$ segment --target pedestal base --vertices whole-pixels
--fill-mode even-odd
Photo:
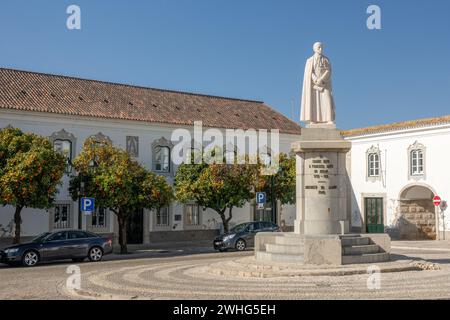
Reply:
[[[324,235],[302,235],[294,233],[258,233],[255,238],[255,254],[256,260],[277,263],[292,263],[308,265],[329,265],[360,264],[385,262],[390,260],[390,249],[391,251],[390,237],[386,234]]]

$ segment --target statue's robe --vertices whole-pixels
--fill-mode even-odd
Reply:
[[[309,123],[318,123],[335,122],[335,106],[332,93],[331,76],[331,66],[328,59],[322,55],[317,59],[313,56],[308,59],[306,63],[303,83],[301,109],[301,119],[299,120]],[[320,78],[323,82],[322,87],[315,86],[314,80],[319,79]]]

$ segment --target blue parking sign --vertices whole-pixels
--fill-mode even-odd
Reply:
[[[257,192],[256,195],[256,200],[257,204],[265,204],[266,202],[266,193],[264,192]]]
[[[87,198],[83,197],[82,199],[81,197],[81,211],[87,213],[92,213],[95,209],[95,199],[93,198]]]

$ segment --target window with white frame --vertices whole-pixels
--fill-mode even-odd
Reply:
[[[366,175],[366,179],[367,181],[371,181],[373,182],[381,180],[382,169],[381,156],[381,152],[379,148],[379,146],[372,145],[366,152],[366,168],[367,166]]]
[[[54,150],[62,154],[65,158],[67,160],[66,173],[70,173],[72,168],[71,168],[70,164],[74,156],[74,152],[76,143],[76,139],[74,135],[62,129],[61,131],[55,132],[50,136],[50,140],[52,141]]]
[[[185,206],[185,224],[188,225],[195,226],[200,225],[200,208],[198,205],[194,204],[188,204],[186,205]]]
[[[155,171],[160,172],[170,172],[170,148],[166,146],[156,146],[154,150],[155,152]]]
[[[165,207],[156,212],[156,226],[161,227],[165,227],[169,226],[169,207]]]
[[[56,229],[65,229],[70,228],[70,204],[56,204],[54,208],[54,221],[53,228]]]
[[[71,168],[70,164],[72,160],[72,142],[67,140],[55,140],[54,143],[54,150],[62,154],[66,160],[66,173],[70,173],[71,172]]]
[[[378,177],[380,174],[380,157],[379,153],[370,153],[368,156],[368,176],[371,177]]]
[[[102,228],[106,227],[106,209],[103,207],[98,207],[92,214],[92,227],[95,228]]]
[[[417,150],[412,150],[410,154],[411,159],[410,162],[411,165],[410,172],[411,175],[423,175],[424,171],[424,158],[423,151],[419,149]]]

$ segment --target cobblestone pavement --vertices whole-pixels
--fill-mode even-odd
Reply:
[[[424,260],[439,264],[441,270],[411,271],[380,274],[380,289],[370,290],[366,287],[369,275],[365,274],[338,276],[312,276],[259,278],[217,274],[209,271],[208,266],[215,264],[227,263],[231,260],[239,260],[247,256],[251,256],[253,252],[239,253],[211,253],[159,258],[152,258],[79,264],[82,273],[81,280],[81,291],[71,291],[66,288],[67,275],[65,270],[70,264],[64,263],[44,265],[29,269],[0,267],[0,299],[179,299],[406,299],[410,298],[427,299],[450,299],[450,242],[393,242],[393,257],[397,260]]]

